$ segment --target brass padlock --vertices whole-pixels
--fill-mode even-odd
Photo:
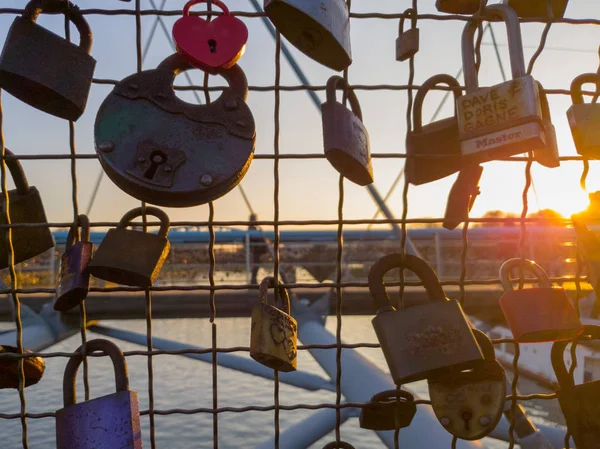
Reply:
[[[451,14],[475,14],[479,10],[481,1],[479,0],[436,0],[436,7],[438,11]],[[486,1],[483,6],[487,3]]]
[[[428,385],[430,398],[433,410],[438,420],[447,431],[458,438],[466,440],[478,440],[490,434],[496,427],[503,415],[506,399],[506,378],[504,369],[496,360],[493,344],[487,335],[476,329],[472,330],[485,358],[481,364],[471,370],[463,371],[455,371],[436,378],[429,378]]]
[[[90,274],[98,278],[119,284],[143,287],[151,287],[158,277],[161,269],[169,253],[170,243],[167,237],[170,224],[169,218],[165,212],[155,207],[146,207],[145,211],[148,215],[157,217],[161,223],[158,234],[147,233],[142,231],[126,229],[134,218],[141,216],[145,212],[141,206],[126,213],[120,221],[116,229],[110,229],[99,246],[92,260],[88,266]]]
[[[396,389],[382,392],[377,394],[372,397],[369,404],[364,406],[361,410],[359,421],[360,427],[372,430],[387,431],[409,427],[417,411],[413,395],[408,391]]]
[[[3,356],[3,354],[19,354],[18,347],[3,345],[0,348],[0,389],[19,389],[19,359],[7,356]],[[43,376],[45,369],[45,363],[42,357],[33,356],[23,358],[24,388],[38,383]],[[24,350],[25,355],[32,352],[28,350]]]
[[[415,185],[419,185],[441,179],[459,171],[462,165],[462,158],[458,136],[458,124],[456,116],[436,121],[427,125],[422,126],[422,111],[425,98],[432,88],[440,84],[445,84],[454,89],[453,93],[456,101],[460,96],[460,83],[450,75],[440,74],[432,77],[425,81],[416,93],[413,108],[413,123],[414,129],[407,135],[407,157],[405,169],[405,174],[407,181]]]
[[[327,158],[330,163],[338,172],[351,181],[362,186],[370,184],[374,181],[371,161],[369,135],[362,121],[362,114],[359,102],[354,92],[342,77],[334,76],[327,81],[327,101],[321,105],[322,117],[324,150]],[[336,100],[336,88],[346,89],[351,110]]]
[[[574,79],[570,88],[573,105],[567,110],[567,115],[573,138],[578,154],[591,159],[600,159],[600,103],[584,103],[582,88],[585,83],[593,83],[597,86],[600,86],[600,75],[595,73],[588,73],[579,76]]]
[[[548,19],[548,9],[547,11],[548,0],[508,0],[508,5],[513,8],[520,18],[541,18]],[[568,0],[550,0],[551,3],[553,19],[563,18],[568,4]]]
[[[42,111],[58,117],[74,121],[80,117],[85,109],[91,85],[96,62],[90,55],[92,43],[92,34],[88,24],[78,7],[67,1],[61,0],[32,0],[27,4],[22,15],[16,18],[9,31],[0,59],[0,87],[22,101]],[[51,14],[65,14],[76,26],[80,35],[79,47],[35,23],[41,12]]]
[[[280,286],[278,289],[279,299],[284,307],[284,311],[267,303],[268,288],[275,285],[275,277],[265,277],[259,285],[259,302],[253,307],[252,314],[250,352],[250,356],[258,362],[272,369],[285,372],[297,370],[297,322],[290,314],[290,302],[289,295],[286,289]]]
[[[54,241],[48,225],[46,216],[40,194],[36,187],[29,185],[21,164],[17,159],[6,159],[6,164],[12,176],[16,189],[8,191],[10,220],[12,224],[38,224],[42,226],[30,227],[14,227],[11,234],[14,253],[14,264],[19,263],[37,256],[54,247]],[[9,267],[9,249],[7,239],[7,228],[2,228],[0,232],[0,269]],[[4,193],[0,193],[0,207],[5,211],[5,202]],[[7,224],[5,213],[0,214],[0,224]],[[5,155],[14,156],[11,151],[5,149]]]
[[[399,23],[399,35],[396,41],[396,61],[404,61],[409,59],[415,55],[419,50],[420,31],[417,27],[417,14],[415,10],[409,7],[404,13]],[[406,16],[410,16],[411,20],[411,28],[404,32],[404,25]]]
[[[304,54],[319,63],[337,71],[341,71],[345,69],[352,63],[349,12],[345,0],[322,0],[318,2],[303,0],[264,0],[264,8],[265,12],[277,30],[293,45]]]
[[[334,442],[329,443],[322,448],[325,449],[356,449],[352,445],[346,442],[342,441],[338,442],[340,443],[334,441]]]
[[[480,165],[472,165],[462,169],[459,174],[450,191],[445,212],[443,223],[443,227],[449,230],[453,230],[460,224],[468,220],[468,216],[478,195],[480,194],[479,183],[482,175],[483,169]]]
[[[475,368],[483,360],[483,356],[473,334],[470,324],[459,303],[447,298],[437,276],[431,267],[423,260],[410,254],[392,253],[378,260],[371,268],[369,274],[369,288],[377,313],[372,323],[394,381],[398,385],[404,384],[452,372]],[[384,276],[386,272],[397,268],[409,270],[416,274],[423,284],[430,302],[397,310],[391,306],[384,284]]]
[[[545,129],[546,141],[546,145],[534,151],[534,159],[540,164],[549,168],[555,168],[560,166],[559,151],[555,128],[551,120],[551,116],[548,99],[547,95],[541,83],[536,81],[538,85],[538,89],[540,98],[540,102]]]

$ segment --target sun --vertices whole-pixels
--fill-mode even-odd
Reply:
[[[588,194],[584,191],[580,189],[574,189],[562,194],[553,195],[552,199],[548,203],[546,207],[559,213],[564,217],[568,218],[573,214],[584,210],[590,205]]]

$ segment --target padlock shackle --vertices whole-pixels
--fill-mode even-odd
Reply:
[[[156,207],[150,206],[146,206],[145,211],[147,215],[153,216],[159,219],[161,223],[158,235],[163,238],[167,238],[170,226],[170,220],[167,214],[162,210]],[[126,228],[134,218],[142,216],[144,212],[144,208],[138,207],[131,210],[124,215],[121,219],[116,228]]]
[[[600,74],[594,73],[587,73],[578,76],[573,80],[570,87],[572,102],[574,104],[584,104],[584,100],[582,90],[584,84],[591,83],[596,84],[596,88],[600,87]]]
[[[517,79],[527,75],[523,50],[521,30],[517,13],[509,6],[505,4],[495,4],[484,7],[483,14],[476,14],[472,17],[487,19],[498,17],[502,19],[506,24],[511,70],[513,79]],[[467,93],[472,93],[479,88],[478,77],[475,62],[475,51],[474,44],[475,32],[479,25],[479,20],[471,20],[467,22],[462,34],[462,56],[464,77]]]
[[[87,354],[97,351],[101,351],[110,357],[114,367],[116,392],[129,391],[129,382],[127,366],[124,354],[116,344],[106,339],[95,339],[87,342],[86,347]],[[76,350],[74,355],[70,357],[65,369],[63,380],[63,395],[64,407],[70,406],[76,404],[76,378],[79,367],[83,361],[82,351],[83,345]]]
[[[6,165],[9,170],[17,191],[19,194],[24,195],[29,192],[29,185],[25,173],[21,164],[18,159],[13,159],[5,158]],[[14,156],[14,153],[5,147],[5,155]]]
[[[81,227],[82,231],[80,241],[85,242],[89,242],[90,238],[90,223],[89,219],[87,215],[81,214],[77,218],[69,230],[67,238],[66,247],[67,249],[72,247],[76,242],[78,240],[79,236],[78,228]]]
[[[551,350],[551,362],[559,385],[561,389],[567,388],[575,386],[575,382],[572,376],[570,376],[564,361],[564,352],[568,344],[572,342],[573,345],[577,345],[579,340],[583,336],[589,336],[593,339],[600,339],[600,326],[592,325],[585,325],[581,334],[576,338],[572,340],[563,340],[555,342],[554,343]]]
[[[69,1],[61,0],[31,0],[26,6],[22,15],[23,18],[35,23],[41,13],[54,14],[63,14],[67,15],[69,19],[76,27],[80,36],[80,40],[79,47],[90,55],[92,48],[92,34],[90,26],[80,11],[79,7]]]
[[[399,35],[403,34],[404,32],[404,25],[406,17],[409,16],[411,20],[411,29],[415,29],[417,26],[417,12],[412,8],[408,8],[403,14],[399,22]]]
[[[224,15],[230,15],[230,12],[228,8],[225,4],[218,0],[191,0],[186,3],[183,9],[183,16],[189,16],[190,8],[195,5],[202,3],[210,3],[218,7],[223,11]]]
[[[275,286],[275,277],[269,276],[263,279],[259,285],[259,299],[263,304],[268,304],[268,289]],[[291,314],[290,299],[289,294],[286,288],[282,287],[282,283],[279,279],[278,282],[279,287],[278,289],[279,295],[276,295],[274,301],[275,303],[280,302],[283,306],[285,308],[284,312],[289,315]]]
[[[490,338],[482,331],[473,327],[472,329],[473,334],[480,348],[485,360],[492,360],[490,361],[496,360],[495,350],[492,342]]]
[[[430,301],[446,301],[447,299],[443,289],[433,269],[423,260],[410,254],[392,253],[381,258],[372,265],[368,277],[369,289],[375,306],[375,310],[379,310],[387,307],[391,307],[391,303],[384,284],[384,276],[389,270],[400,268],[413,272],[423,282]]]
[[[322,448],[325,449],[356,449],[352,445],[346,442],[342,441],[338,442],[340,443],[334,441],[334,442],[329,443]]]
[[[424,101],[426,96],[432,88],[440,84],[445,84],[452,89],[455,100],[461,97],[460,83],[455,78],[447,74],[438,74],[426,80],[418,90],[415,96],[413,114],[413,120],[414,132],[422,132],[422,112]],[[455,102],[454,113],[456,117],[456,100]]]
[[[363,119],[360,104],[353,89],[349,86],[345,79],[339,76],[335,75],[328,79],[326,87],[326,99],[327,103],[333,103],[337,102],[336,95],[336,89],[342,89],[346,90],[348,98],[352,111],[359,119],[362,122]]]
[[[551,288],[552,284],[543,268],[533,261],[519,258],[514,258],[508,260],[501,265],[499,272],[500,279],[504,292],[509,292],[514,291],[510,277],[511,270],[522,266],[524,271],[528,271],[536,276],[540,284],[544,288]]]
[[[393,390],[387,390],[376,394],[371,398],[370,402],[375,402],[379,403],[386,402],[390,402],[390,400],[395,400],[399,398],[405,400],[401,402],[414,402],[414,395],[409,392],[405,390],[399,389]]]

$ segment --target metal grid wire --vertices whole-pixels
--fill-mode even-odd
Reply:
[[[269,86],[249,86],[249,91],[274,92],[274,137],[272,154],[256,154],[255,159],[268,159],[274,162],[273,220],[259,220],[251,223],[260,226],[272,226],[274,230],[273,249],[273,268],[276,279],[280,274],[279,227],[287,226],[337,225],[336,282],[302,283],[283,283],[279,285],[289,289],[330,287],[337,290],[336,319],[336,345],[299,345],[297,350],[320,349],[336,350],[337,369],[335,403],[284,405],[280,403],[277,371],[274,382],[274,404],[269,406],[219,407],[217,359],[220,353],[249,352],[249,347],[217,347],[216,296],[217,291],[257,289],[256,285],[215,284],[215,227],[250,225],[249,221],[215,221],[215,204],[209,203],[208,220],[171,222],[173,226],[206,226],[209,230],[209,285],[160,286],[143,289],[132,287],[92,287],[91,292],[122,292],[145,291],[147,350],[126,351],[125,356],[147,356],[149,408],[140,414],[149,416],[151,448],[155,448],[155,415],[192,414],[204,413],[213,415],[213,447],[218,448],[218,418],[221,413],[241,413],[253,411],[274,412],[275,447],[279,449],[279,411],[336,409],[335,439],[340,442],[341,410],[345,408],[362,408],[364,403],[341,403],[341,348],[380,348],[378,344],[343,344],[341,340],[343,292],[344,287],[367,287],[367,282],[343,282],[343,230],[345,225],[401,224],[402,234],[399,251],[405,252],[408,224],[442,224],[443,218],[407,218],[409,207],[408,194],[409,184],[405,180],[402,197],[402,218],[394,220],[380,218],[351,220],[344,218],[344,178],[340,175],[337,220],[280,220],[279,199],[280,192],[279,161],[286,159],[324,159],[324,154],[279,154],[281,92],[302,91],[313,92],[326,90],[324,85],[281,85],[281,36],[276,34],[274,84]],[[48,358],[73,356],[68,352],[48,352],[24,354],[20,294],[53,293],[53,288],[20,288],[15,270],[12,231],[15,227],[67,227],[73,223],[55,222],[45,224],[27,223],[11,224],[5,161],[12,159],[27,160],[70,160],[71,170],[73,217],[79,216],[77,168],[77,160],[97,159],[96,154],[77,154],[75,143],[75,123],[69,122],[69,154],[6,155],[2,128],[3,111],[0,100],[0,124],[1,180],[6,210],[6,223],[0,227],[8,230],[10,288],[0,289],[0,294],[9,294],[13,297],[19,356],[19,384],[20,412],[15,414],[0,413],[0,419],[20,419],[22,426],[22,446],[29,449],[27,419],[55,418],[55,412],[29,413],[23,387],[23,358],[39,356]],[[208,349],[154,350],[152,344],[152,291],[209,291],[212,344]],[[158,410],[154,406],[153,355],[212,354],[212,408]],[[465,301],[465,286],[499,284],[499,279],[481,280],[468,278],[467,265],[469,225],[473,223],[520,223],[520,256],[524,259],[528,224],[544,220],[539,218],[528,218],[528,193],[532,183],[531,169],[533,158],[531,154],[526,157],[513,157],[501,160],[525,163],[525,185],[522,196],[522,212],[520,218],[471,218],[463,224],[460,279],[444,281],[443,285],[460,286],[460,303]],[[142,16],[180,16],[181,10],[141,9],[141,0],[135,0],[135,9],[81,9],[82,15],[135,16],[137,72],[142,71]],[[356,13],[351,11],[351,0],[347,0],[351,19],[407,20],[466,21],[471,17],[455,15],[419,14],[417,0],[412,0],[412,8],[404,12],[392,13]],[[509,430],[510,448],[514,447],[515,408],[518,402],[536,399],[556,399],[556,394],[518,395],[517,390],[519,375],[519,345],[512,339],[494,339],[493,344],[509,343],[514,345],[512,392],[506,398],[511,401],[512,417]],[[415,57],[409,59],[409,75],[406,85],[350,85],[356,91],[406,91],[408,102],[406,117],[408,132],[412,126],[413,92],[421,86],[415,84]],[[548,34],[553,24],[600,25],[598,19],[553,19],[551,0],[547,0],[548,21],[526,19],[521,21],[546,23],[537,50],[531,59],[527,71],[530,75],[536,61],[544,49]],[[80,334],[83,347],[85,399],[89,399],[88,365],[85,351],[87,319],[85,301],[80,305]],[[209,87],[206,73],[203,85],[177,86],[176,90],[202,92],[209,103],[211,93],[222,91],[223,87]],[[583,161],[581,184],[584,189],[589,168],[588,160],[580,156],[564,156],[559,159],[564,162]],[[400,302],[405,286],[422,286],[420,282],[406,281],[402,273],[399,282],[391,282],[386,285],[400,287]],[[582,261],[578,259],[575,280],[577,290],[576,305],[581,297]],[[266,14],[232,10],[233,15],[250,19],[262,19]],[[406,153],[373,153],[372,158],[405,159]],[[476,42],[477,67],[481,60],[480,52],[484,28],[482,23]],[[545,89],[548,95],[571,95],[568,89]],[[119,80],[94,78],[93,82],[102,85],[116,85]],[[23,10],[16,8],[0,8],[0,14],[21,14]],[[198,11],[191,14],[211,17],[213,13],[209,2],[207,11]],[[91,222],[92,227],[116,226],[116,222]],[[145,212],[141,218],[144,229],[157,223],[148,221]],[[552,282],[572,281],[573,277],[553,277]],[[65,36],[70,39],[69,21],[65,17]],[[420,399],[416,404],[428,406],[430,401]],[[596,92],[583,92],[597,101]],[[574,351],[571,372],[577,367]],[[437,85],[436,90],[452,90]],[[396,430],[396,447],[400,446]],[[564,446],[569,447],[568,434]],[[451,447],[457,447],[455,437]],[[87,357],[101,357],[97,353]],[[343,77],[348,80],[347,69]]]

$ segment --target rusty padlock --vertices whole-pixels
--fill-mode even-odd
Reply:
[[[427,79],[418,90],[415,96],[413,114],[413,121],[414,129],[407,135],[407,159],[405,169],[405,174],[407,181],[415,185],[419,185],[441,179],[459,171],[462,165],[462,158],[458,136],[458,124],[456,116],[436,121],[424,126],[422,124],[422,111],[425,98],[432,88],[440,84],[445,84],[452,88],[456,88],[453,92],[456,101],[460,96],[460,85],[456,79],[449,75],[441,74]]]
[[[356,449],[352,445],[346,442],[342,441],[338,442],[340,443],[334,441],[334,442],[329,443],[322,448],[325,449]]]
[[[453,230],[460,224],[468,220],[468,216],[478,195],[480,194],[479,183],[484,169],[479,165],[471,165],[462,169],[459,174],[450,191],[445,212],[443,223],[443,227],[449,230]]]
[[[302,0],[264,0],[264,11],[275,27],[290,43],[307,56],[319,63],[337,71],[342,71],[352,64],[349,13],[345,0],[322,0],[318,2]]]
[[[409,391],[395,389],[378,393],[372,397],[369,404],[364,406],[361,410],[359,421],[360,427],[372,430],[387,431],[409,427],[417,411],[413,396]]]
[[[54,309],[58,311],[67,311],[78,305],[87,297],[89,290],[89,273],[88,266],[92,257],[94,244],[90,242],[90,224],[87,215],[79,215],[68,233],[65,251],[62,256],[59,277],[56,289],[55,296]],[[81,239],[77,238],[79,234],[78,230],[81,226]]]
[[[473,334],[470,324],[459,303],[447,298],[433,269],[424,260],[409,254],[394,253],[385,256],[374,263],[369,272],[369,288],[377,314],[373,319],[372,323],[394,381],[398,385],[425,379],[454,371],[474,368],[483,360],[483,356]],[[384,276],[388,271],[398,268],[413,271],[422,282],[426,290],[429,301],[425,304],[402,308],[397,311],[391,304],[384,285]]]
[[[600,74],[592,73],[588,73],[579,76],[574,79],[571,85],[571,96],[573,104],[567,111],[567,115],[573,138],[578,154],[591,159],[600,159],[600,103],[585,103],[583,97],[582,88],[585,83],[594,83],[597,87],[600,86]]]
[[[19,354],[18,348],[13,346],[1,345],[0,348],[0,389],[19,389],[19,358],[15,358],[1,355],[6,354]],[[24,384],[24,388],[38,383],[41,379],[45,370],[45,363],[42,357],[35,356],[23,357]],[[24,349],[24,354],[31,353],[32,351]]]
[[[496,360],[493,344],[487,335],[476,329],[472,330],[485,358],[483,362],[473,369],[465,371],[453,371],[437,378],[429,378],[428,385],[430,398],[433,410],[438,420],[447,431],[458,438],[466,440],[478,440],[490,434],[496,427],[503,415],[506,399],[506,378],[504,369]]]
[[[330,163],[338,172],[351,181],[362,186],[370,184],[374,181],[370,150],[369,135],[362,121],[362,112],[356,95],[343,78],[338,76],[333,76],[327,82],[327,101],[321,105],[322,117],[324,150],[327,158]],[[336,88],[346,89],[351,110],[336,100]]]
[[[436,0],[436,7],[438,11],[451,14],[475,14],[479,10],[481,1],[479,0]]]
[[[283,306],[283,310],[268,304],[268,288],[275,285],[275,277],[265,277],[259,285],[259,302],[254,306],[252,311],[250,355],[256,361],[270,368],[280,371],[287,372],[296,370],[297,364],[297,322],[290,314],[290,299],[287,290],[281,286],[278,288],[279,298]]]
[[[420,32],[417,26],[417,12],[413,9],[409,8],[404,13],[399,23],[399,35],[396,41],[396,61],[404,61],[409,59],[415,55],[419,50]],[[410,16],[411,22],[411,28],[405,31],[404,28],[405,19],[407,15]]]
[[[11,233],[14,255],[14,263],[17,264],[37,256],[55,246],[48,224],[40,194],[36,187],[29,185],[21,164],[18,159],[6,159],[6,164],[12,176],[16,189],[8,191],[10,220],[12,224],[41,224],[41,226],[31,227],[13,227]],[[9,267],[9,249],[7,239],[7,228],[0,229],[0,269]],[[0,207],[3,211],[0,215],[0,224],[7,224],[5,213],[6,208],[4,194],[0,192]],[[11,151],[5,149],[5,155],[14,156]]]
[[[534,343],[572,339],[581,333],[583,328],[579,318],[564,289],[552,287],[550,280],[544,270],[535,262],[528,260],[522,261],[519,257],[504,262],[500,268],[499,276],[505,293],[499,300],[500,306],[515,340],[520,343]],[[534,274],[542,287],[514,291],[510,277],[511,270],[519,268],[521,265],[524,272],[530,272]]]
[[[165,212],[155,207],[146,207],[145,211],[148,215],[157,217],[161,223],[158,235],[137,230],[130,230],[126,229],[134,218],[141,216],[145,210],[141,207],[128,211],[120,221],[116,229],[110,229],[105,236],[88,266],[90,274],[98,278],[119,284],[143,287],[151,287],[159,276],[162,267],[169,253],[170,243],[167,238],[170,225],[169,218]]]
[[[173,82],[176,75],[193,67],[180,55],[174,54],[162,62],[157,69],[144,71],[127,77],[118,84],[101,105],[95,123],[95,144],[101,165],[111,180],[126,193],[148,203],[171,207],[185,207],[203,204],[220,198],[240,183],[250,166],[254,153],[256,133],[253,115],[245,101],[248,91],[246,76],[240,67],[236,65],[219,73],[230,83],[218,99],[209,104],[195,105],[184,102],[175,95]]]
[[[58,117],[74,121],[80,117],[85,109],[91,85],[96,62],[90,55],[92,43],[92,34],[89,26],[78,7],[67,1],[61,0],[32,0],[27,4],[22,15],[16,18],[9,31],[0,59],[0,87],[22,101],[42,111]],[[76,26],[80,35],[79,47],[35,23],[41,12],[52,14],[65,14]]]
[[[515,10],[519,17],[524,18],[548,18],[548,9],[547,11],[548,0],[507,0],[507,4]],[[551,3],[553,19],[563,18],[568,4],[568,0],[550,0]]]

